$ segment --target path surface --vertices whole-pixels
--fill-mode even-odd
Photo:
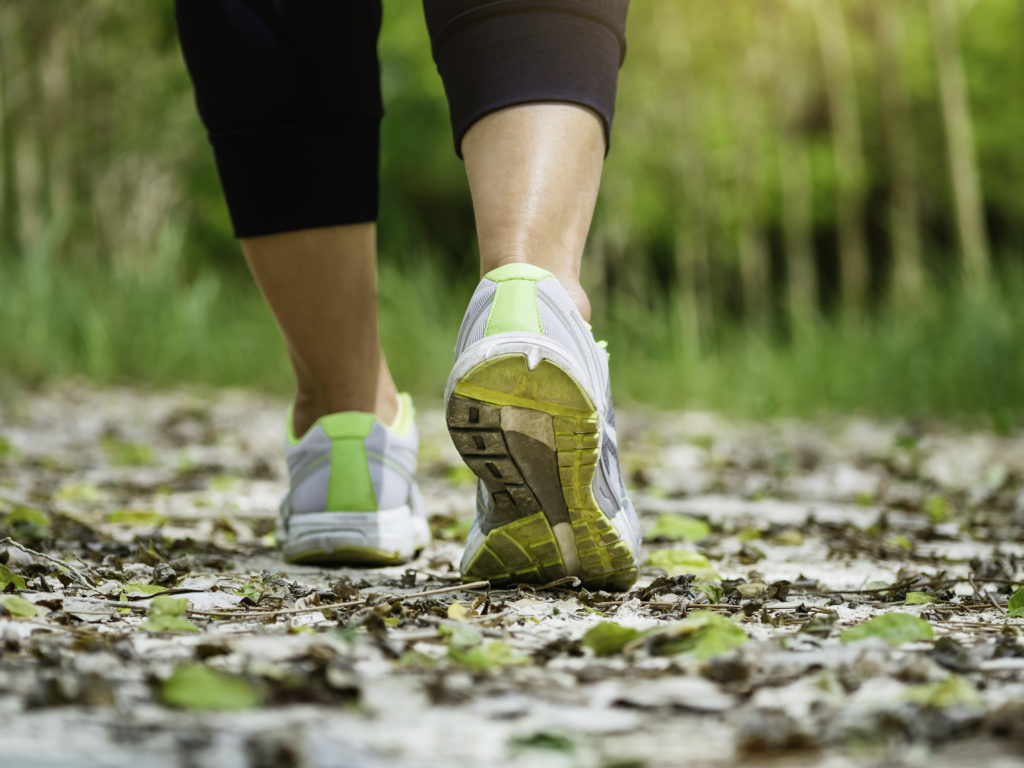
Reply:
[[[648,536],[646,565],[634,592],[589,594],[568,584],[508,590],[460,589],[456,567],[473,500],[472,478],[448,443],[439,411],[421,414],[421,478],[436,541],[409,566],[371,570],[295,567],[281,563],[272,547],[273,512],[283,487],[281,449],[282,402],[246,394],[149,393],[72,387],[20,395],[0,408],[0,534],[69,566],[0,542],[0,692],[0,765],[213,767],[400,766],[894,766],[1024,765],[1024,618],[1008,618],[1008,598],[1024,580],[1024,437],[865,421],[743,423],[703,414],[624,412],[619,417],[624,462]],[[844,630],[888,613],[908,614],[919,639],[893,646],[876,637],[850,642]],[[213,704],[236,711],[192,709]]]

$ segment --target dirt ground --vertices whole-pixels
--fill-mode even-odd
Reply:
[[[1024,438],[936,424],[882,423],[864,420],[741,422],[709,414],[622,410],[619,431],[624,464],[647,535],[642,578],[629,594],[590,593],[568,582],[503,590],[462,586],[456,566],[473,508],[473,479],[448,442],[440,411],[421,412],[420,477],[435,539],[417,560],[398,568],[329,570],[284,564],[273,549],[273,520],[284,485],[282,450],[284,402],[241,392],[151,393],[70,385],[41,392],[18,392],[0,407],[0,631],[0,765],[97,767],[542,766],[629,768],[672,766],[1024,766],[1024,617],[1024,591]]]

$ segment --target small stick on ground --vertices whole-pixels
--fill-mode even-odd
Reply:
[[[66,568],[75,577],[77,581],[90,588],[94,588],[95,584],[85,576],[76,568],[65,561],[60,559],[31,549],[21,544],[8,536],[0,540],[0,545],[9,544],[30,555],[42,558]]]

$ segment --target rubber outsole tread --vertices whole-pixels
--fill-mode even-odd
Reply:
[[[524,354],[508,354],[488,359],[470,370],[457,383],[447,405],[446,418],[454,444],[467,465],[481,479],[493,502],[494,527],[485,532],[482,544],[463,570],[466,580],[486,579],[498,584],[514,582],[546,583],[568,575],[577,575],[588,589],[627,590],[636,580],[637,569],[631,549],[598,504],[591,487],[600,456],[600,420],[592,402],[572,376],[554,363],[544,359],[531,369]],[[566,523],[562,540],[555,534],[560,523]],[[556,394],[550,401],[543,398],[545,391]]]
[[[344,566],[348,565],[363,566],[375,566],[398,565],[410,560],[398,552],[368,547],[340,547],[330,550],[317,548],[284,555],[285,561],[290,563],[329,566]]]

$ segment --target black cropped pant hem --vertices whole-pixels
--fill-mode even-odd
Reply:
[[[236,236],[243,237],[376,220],[379,202],[379,123],[382,113],[376,43],[381,21],[380,0],[175,0],[181,45],[195,87],[197,106],[208,131]],[[470,126],[489,113],[514,105],[539,102],[568,102],[591,108],[603,121],[606,139],[610,137],[619,67],[625,53],[625,22],[628,0],[423,0],[434,58],[446,90],[456,152]]]

